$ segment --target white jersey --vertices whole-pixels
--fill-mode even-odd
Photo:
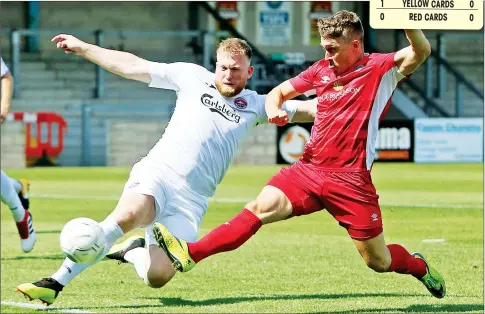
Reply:
[[[3,58],[0,57],[0,77],[2,77],[7,73],[9,72],[9,69],[5,63],[3,59]]]
[[[267,122],[267,116],[265,110],[265,95],[260,95],[250,90],[244,90],[235,97],[227,98],[221,95],[215,86],[215,74],[198,65],[189,63],[158,63],[152,62],[150,73],[151,78],[150,87],[175,90],[178,95],[174,112],[168,125],[162,137],[144,158],[139,162],[155,167],[162,164],[173,170],[184,182],[188,187],[196,192],[205,196],[213,196],[216,187],[222,180],[236,153],[242,142],[256,125]],[[290,101],[285,103],[283,109],[287,111],[291,120],[296,110],[295,102]]]

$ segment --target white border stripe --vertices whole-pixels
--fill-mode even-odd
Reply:
[[[398,207],[405,208],[403,207],[418,208],[440,208],[463,209],[479,209],[483,208],[483,204],[447,204],[419,203],[415,204],[397,203],[380,203],[380,206],[389,207]],[[118,201],[120,196],[96,196],[80,195],[72,196],[74,195],[54,194],[37,194],[31,193],[30,196],[34,198],[56,199],[85,200],[101,200]],[[225,198],[213,197],[208,199],[211,202],[232,204],[237,203],[246,203],[252,200],[248,198]]]
[[[54,307],[49,307],[45,305],[35,304],[17,302],[9,301],[1,301],[1,305],[11,306],[16,307],[32,309],[50,311],[57,311],[65,313],[92,313],[94,312],[90,312],[81,310],[64,308]]]
[[[368,125],[368,131],[366,147],[366,165],[368,170],[370,170],[376,155],[376,151],[375,147],[378,134],[379,122],[381,116],[397,86],[400,81],[406,77],[399,72],[397,67],[395,66],[387,71],[382,77],[377,90],[370,114]]]

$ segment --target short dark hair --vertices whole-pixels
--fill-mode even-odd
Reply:
[[[363,41],[364,32],[362,24],[359,18],[356,13],[342,10],[329,17],[325,18],[319,18],[317,24],[320,35],[323,38],[329,37],[332,38],[338,38],[342,37],[347,40],[354,39],[358,39]]]
[[[231,53],[233,55],[238,55],[242,54],[247,56],[250,61],[251,59],[253,54],[252,49],[249,44],[245,40],[237,38],[227,38],[220,42],[217,49],[217,52],[223,51]]]

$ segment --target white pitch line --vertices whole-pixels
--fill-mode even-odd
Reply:
[[[1,301],[1,305],[5,305],[10,306],[24,308],[40,310],[51,311],[57,311],[65,313],[92,313],[94,312],[90,312],[81,310],[64,308],[54,307],[49,307],[45,305],[35,304],[17,302],[9,301]]]
[[[445,242],[445,239],[425,239],[423,240],[422,241],[422,242],[427,243],[441,243]]]
[[[425,204],[427,203],[421,204],[412,204],[390,203],[380,203],[380,206],[393,207],[401,207],[422,208],[441,208],[462,209],[478,209],[483,208],[483,205],[477,204]]]
[[[98,196],[76,195],[54,194],[42,194],[30,193],[29,197],[36,198],[40,198],[61,199],[69,199],[88,200],[119,200],[119,196]]]
[[[463,209],[476,209],[483,208],[483,205],[477,204],[429,204],[425,203],[419,204],[391,203],[380,203],[380,206],[389,207],[399,207],[422,208],[440,208]],[[68,199],[89,200],[109,200],[115,201],[119,200],[119,196],[98,196],[76,195],[54,194],[40,194],[30,193],[30,196],[34,198]],[[208,201],[219,203],[226,203],[230,204],[239,203],[245,203],[250,201],[253,199],[245,198],[227,198],[211,197]]]

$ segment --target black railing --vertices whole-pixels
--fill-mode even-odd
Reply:
[[[432,97],[438,99],[444,96],[446,88],[446,78],[445,71],[452,75],[455,80],[455,114],[449,116],[461,116],[463,109],[463,87],[464,87],[483,102],[484,98],[483,90],[481,90],[460,71],[455,68],[446,58],[445,53],[445,38],[454,36],[452,34],[448,34],[436,33],[436,47],[432,51],[430,57],[426,62],[425,67],[425,89],[424,91],[414,84],[418,89],[411,87],[426,102],[425,107],[433,106],[430,101]],[[483,34],[475,33],[469,34],[460,34],[459,39],[474,39],[483,38]],[[394,32],[395,49],[399,50],[401,34],[404,33],[400,30]],[[433,67],[437,67],[435,84],[437,84],[433,94],[432,85],[433,87]],[[446,111],[442,108],[440,110],[434,108],[439,113]],[[431,101],[440,107],[435,101]],[[422,95],[426,96],[427,100]],[[483,64],[479,66],[484,67]]]

